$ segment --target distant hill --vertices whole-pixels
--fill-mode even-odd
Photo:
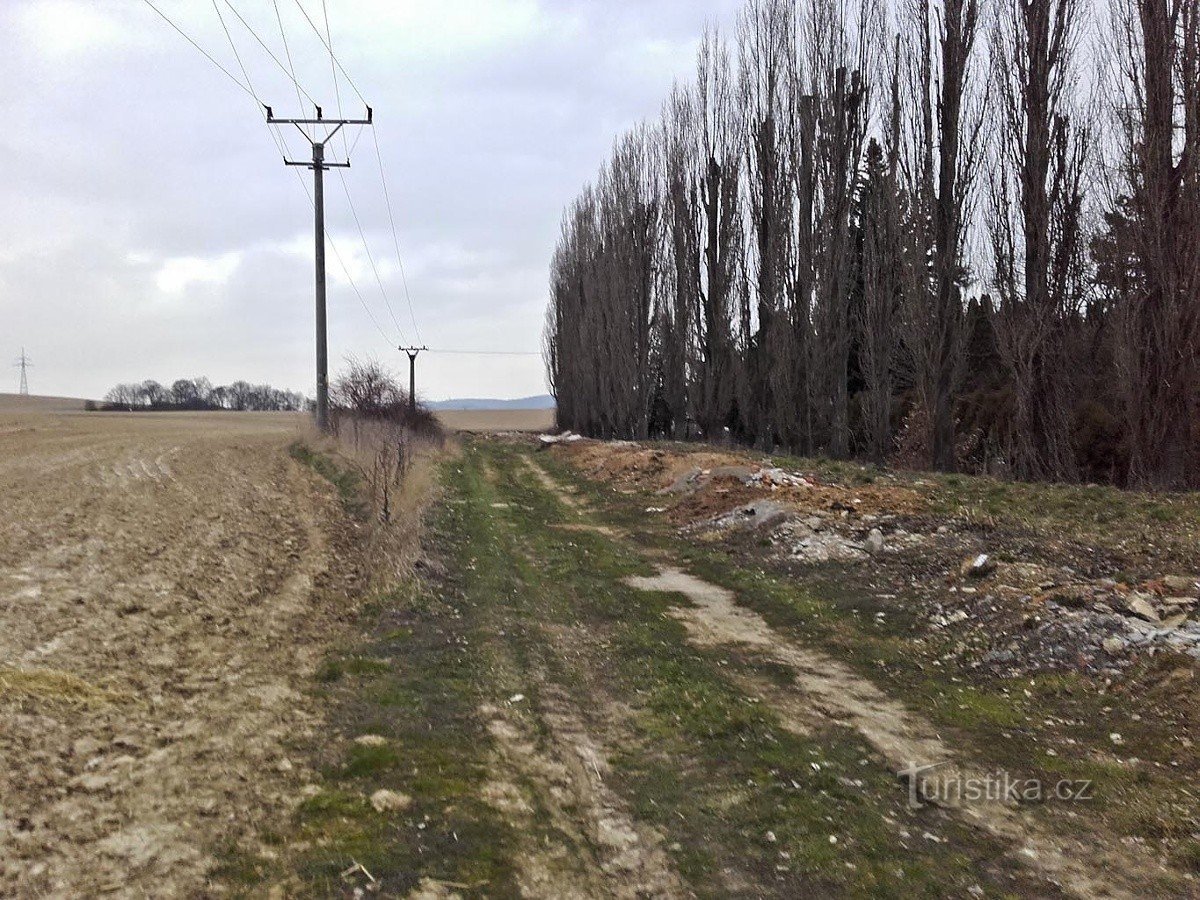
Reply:
[[[431,410],[540,410],[553,409],[555,405],[554,398],[548,394],[508,400],[496,399],[464,398],[433,402],[426,404]]]

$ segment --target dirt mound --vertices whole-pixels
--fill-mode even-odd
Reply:
[[[909,515],[925,510],[928,502],[914,489],[885,480],[873,484],[843,485],[813,473],[781,468],[753,453],[681,448],[650,447],[631,442],[584,441],[555,447],[552,452],[565,455],[576,469],[589,478],[607,481],[619,487],[661,493],[670,521],[680,525],[691,525],[719,516],[761,497],[770,496],[773,501],[794,507],[798,514],[829,513],[859,516],[874,514]]]

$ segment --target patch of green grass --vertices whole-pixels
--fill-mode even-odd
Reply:
[[[351,750],[340,774],[341,777],[356,778],[377,775],[395,768],[401,763],[401,758],[396,749],[388,745],[374,746],[355,745]]]

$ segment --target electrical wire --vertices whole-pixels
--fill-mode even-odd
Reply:
[[[421,340],[420,331],[416,321],[415,312],[399,242],[394,213],[384,169],[377,131],[372,127],[372,136],[393,239],[393,243],[412,326],[419,343]],[[322,0],[322,4],[328,38],[321,34],[320,29],[308,13],[300,0],[294,0],[297,6],[312,29],[329,53],[334,74],[335,94],[337,90],[337,71],[339,71],[362,103],[367,106],[366,99],[335,54],[332,45],[326,0]]]
[[[332,251],[347,281],[351,287],[368,317],[386,344],[390,347],[393,343],[370,308],[350,272],[327,228],[323,232],[327,244]],[[314,213],[316,208],[315,200],[304,179],[298,170],[293,169]]]
[[[249,86],[239,80],[196,42],[150,0],[142,0],[211,63],[231,80],[243,91],[259,102],[257,97]]]
[[[372,253],[366,238],[365,233],[358,215],[345,178],[339,168],[338,173],[349,206],[370,265],[390,316],[400,337],[401,343],[408,343],[407,338],[394,312]]]
[[[272,0],[287,61],[290,74],[295,86],[298,105],[302,109],[304,105],[295,71],[294,64],[287,39],[282,17],[277,0]],[[305,135],[311,140],[309,132],[301,128]]]
[[[219,62],[158,8],[151,0],[143,1],[211,63],[232,81],[255,102],[257,108],[266,106],[254,89],[253,84],[243,60],[216,0],[212,0],[214,9],[225,35],[244,78],[244,83]],[[364,298],[336,244],[326,227],[324,237],[348,283],[358,299],[364,311],[382,338],[391,347],[393,343]],[[294,71],[287,70],[228,0],[223,0],[228,7],[280,67],[290,77],[298,92],[312,99],[295,78]],[[343,183],[364,247],[382,290],[382,283],[366,242],[364,232],[343,177]],[[269,135],[283,159],[287,159],[286,144],[278,129],[272,130],[270,123],[265,123]],[[310,207],[315,211],[315,199],[299,171],[295,170],[295,174],[309,202]],[[388,308],[403,343],[404,336],[389,303]],[[286,46],[286,40],[282,28],[282,21],[280,17],[281,35]],[[354,86],[347,75],[347,82]],[[290,64],[291,59],[289,50],[288,55]]]
[[[321,0],[327,39],[326,45],[329,51],[332,78],[334,87],[336,104],[339,118],[344,118],[337,73],[337,66],[332,47],[332,37],[326,0]],[[349,149],[344,128],[341,133],[345,154],[349,158]]]
[[[262,39],[255,30],[236,9],[229,0],[224,0],[225,4],[286,76],[288,76],[298,90],[316,107],[316,102],[295,77],[284,65]]]
[[[490,356],[542,356],[542,352],[532,351],[507,351],[485,350],[458,350],[436,349],[426,349],[426,352],[447,355],[467,355]]]
[[[295,0],[296,5],[300,10],[314,32],[325,47],[330,53],[337,67],[340,71],[361,102],[365,105],[366,101],[363,95],[340,62],[336,58],[333,54],[332,48],[306,10],[300,0]]]
[[[399,267],[403,287],[413,329],[417,337],[418,343],[422,342],[420,331],[416,321],[414,308],[407,280],[406,272],[401,253],[397,230],[385,174],[376,130],[371,128],[377,159],[379,172],[393,238],[394,247]]]

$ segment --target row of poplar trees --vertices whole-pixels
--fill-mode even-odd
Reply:
[[[658,121],[642,123],[620,138],[598,177],[567,209],[553,262],[544,347],[560,426],[596,436],[724,439],[807,454],[906,461],[939,469],[1001,465],[1020,479],[1099,480],[1163,489],[1200,485],[1200,3],[1182,0],[748,0],[732,40],[710,29],[699,48],[695,80],[675,86]]]

